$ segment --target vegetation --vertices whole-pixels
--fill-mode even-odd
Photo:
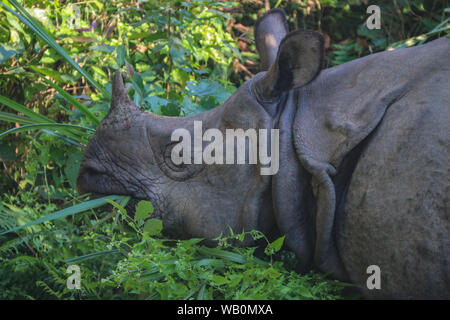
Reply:
[[[342,298],[345,285],[315,273],[300,275],[294,272],[294,258],[291,252],[282,250],[283,238],[270,242],[258,231],[219,237],[216,248],[205,247],[199,239],[176,241],[161,236],[161,221],[151,217],[153,206],[147,201],[136,203],[127,197],[114,196],[93,200],[76,193],[75,181],[84,148],[109,107],[111,92],[110,76],[118,69],[125,71],[130,95],[138,106],[144,110],[168,116],[184,116],[217,107],[246,80],[258,72],[258,58],[253,40],[253,25],[266,8],[283,7],[287,13],[291,30],[302,28],[318,30],[324,35],[328,66],[334,66],[374,52],[420,44],[448,34],[448,1],[380,1],[382,25],[380,30],[368,30],[364,24],[368,2],[335,0],[305,1],[282,0],[272,1],[153,0],[132,2],[123,0],[101,1],[3,0],[0,12],[0,299],[333,299]],[[78,264],[82,272],[82,290],[67,289],[67,266]],[[263,243],[264,252],[257,253],[256,248],[241,248],[235,245],[245,236],[254,237]]]

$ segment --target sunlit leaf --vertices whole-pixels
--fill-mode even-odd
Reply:
[[[159,235],[160,235],[163,228],[163,225],[161,220],[159,219],[153,218],[146,221],[143,228],[144,232],[145,232],[152,236]]]

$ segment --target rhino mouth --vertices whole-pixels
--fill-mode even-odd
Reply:
[[[118,179],[103,171],[97,169],[90,166],[81,166],[77,179],[77,189],[80,195],[90,193],[92,198],[97,198],[102,197],[113,194],[120,195],[129,195],[125,187]]]

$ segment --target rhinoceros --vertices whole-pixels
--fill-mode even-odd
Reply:
[[[308,30],[289,32],[284,11],[276,8],[259,19],[255,27],[255,39],[262,63],[262,71],[246,82],[219,107],[199,114],[183,117],[166,117],[142,111],[129,99],[120,71],[114,74],[111,107],[88,144],[77,179],[78,190],[82,193],[128,195],[153,202],[156,216],[163,220],[164,232],[176,238],[197,237],[212,239],[228,231],[259,230],[272,239],[285,234],[285,245],[297,255],[299,273],[313,269],[328,273],[336,279],[353,283],[369,298],[450,298],[449,148],[450,100],[450,40],[443,38],[418,46],[373,54],[323,71],[323,38],[319,33]],[[170,151],[175,147],[170,135],[179,127],[192,132],[195,121],[201,121],[204,129],[215,128],[223,132],[229,129],[279,129],[279,170],[273,175],[261,175],[258,164],[175,164]],[[376,287],[367,285],[372,270],[378,271],[379,283]]]

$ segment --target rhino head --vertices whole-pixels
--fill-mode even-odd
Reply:
[[[269,70],[261,72],[245,83],[221,106],[197,115],[185,117],[165,117],[142,111],[131,101],[126,91],[120,72],[116,72],[113,80],[111,108],[89,143],[82,162],[77,180],[77,186],[80,193],[129,195],[134,198],[150,200],[155,208],[155,215],[162,219],[165,233],[176,238],[197,237],[212,239],[231,228],[237,232],[256,229],[271,237],[279,236],[280,232],[275,216],[272,196],[273,176],[260,174],[260,164],[175,164],[171,156],[172,150],[176,144],[170,138],[175,129],[184,129],[192,133],[195,121],[201,121],[203,130],[213,128],[225,133],[226,129],[268,129],[279,128],[279,121],[290,90],[305,85],[314,79],[320,71],[322,61],[323,39],[318,33],[310,31],[296,31],[289,34],[283,10],[273,10],[258,21],[255,30],[255,36],[263,67]]]

